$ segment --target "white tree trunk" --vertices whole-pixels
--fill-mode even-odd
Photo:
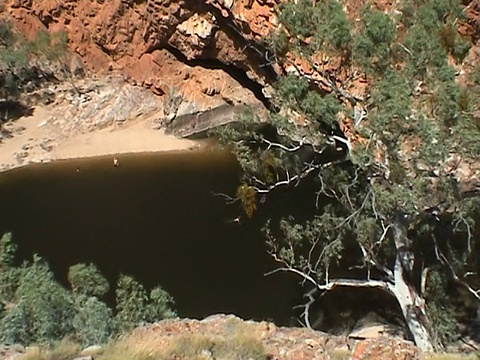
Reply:
[[[408,281],[413,270],[414,262],[414,256],[411,247],[411,243],[407,235],[406,218],[404,214],[400,212],[396,216],[393,228],[394,232],[394,239],[397,252],[394,270],[394,284],[389,283],[389,289],[395,296],[401,308],[407,326],[412,335],[416,345],[423,351],[427,352],[434,350],[434,345],[431,334],[431,327],[425,309],[425,301],[417,292],[415,288]]]
[[[434,350],[434,345],[432,340],[429,322],[425,310],[425,302],[417,293],[415,289],[406,282],[404,278],[404,270],[398,255],[397,258],[394,271],[395,285],[389,284],[390,290],[396,298],[401,308],[407,326],[413,337],[415,343],[423,352],[429,352]]]

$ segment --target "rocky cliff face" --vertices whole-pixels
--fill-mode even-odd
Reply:
[[[214,0],[210,1],[116,0],[111,1],[71,0],[10,0],[6,7],[13,17],[17,28],[23,33],[32,36],[41,29],[47,29],[52,32],[64,30],[68,32],[70,49],[76,54],[84,67],[97,73],[115,72],[124,75],[131,83],[143,85],[159,95],[172,96],[179,92],[195,106],[218,106],[226,103],[235,104],[243,103],[258,104],[264,101],[265,85],[274,79],[280,70],[269,62],[268,53],[260,41],[277,23],[274,7],[277,3],[273,0],[251,1]]]
[[[182,115],[227,104],[233,105],[246,104],[267,105],[270,93],[270,84],[281,73],[294,73],[303,75],[319,84],[328,84],[325,90],[330,91],[332,80],[340,87],[346,75],[340,71],[338,61],[320,54],[322,66],[334,74],[334,79],[324,79],[307,64],[296,58],[294,54],[287,54],[287,60],[276,64],[262,40],[280,26],[275,7],[284,0],[122,0],[7,0],[5,8],[11,15],[17,28],[23,33],[32,36],[42,28],[52,32],[65,30],[69,36],[69,46],[75,55],[72,61],[72,68],[82,67],[93,73],[113,73],[121,75],[133,85],[141,85],[152,90],[157,95],[164,96],[167,102],[180,96],[183,100],[182,107],[174,111]],[[458,31],[476,43],[478,36],[480,4],[473,0],[464,0],[466,19],[458,23]],[[348,82],[350,87],[343,89],[355,96],[363,96],[366,87],[365,79],[359,77]],[[344,9],[350,19],[356,20],[366,0],[345,2]],[[372,3],[383,12],[395,12],[395,1],[376,0]],[[474,45],[465,63],[467,67],[475,62],[480,49]]]

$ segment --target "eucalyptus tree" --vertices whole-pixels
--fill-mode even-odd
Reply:
[[[284,188],[293,193],[308,179],[315,184],[311,189],[310,203],[315,205],[307,220],[296,221],[287,208],[279,222],[267,221],[264,230],[269,251],[279,265],[273,272],[295,273],[306,287],[301,319],[307,328],[311,326],[310,309],[320,295],[339,287],[380,289],[397,300],[406,325],[415,342],[422,350],[429,351],[451,341],[457,325],[454,319],[461,309],[454,310],[446,287],[453,285],[464,290],[476,301],[480,300],[480,280],[476,271],[478,264],[477,220],[480,211],[477,183],[480,149],[479,104],[473,100],[480,94],[478,81],[472,80],[459,85],[456,80],[457,71],[447,60],[456,59],[455,66],[461,65],[470,44],[456,32],[455,25],[463,18],[459,1],[447,0],[404,1],[401,7],[385,12],[365,7],[358,22],[350,21],[337,0],[318,1],[299,0],[285,3],[277,9],[281,25],[268,40],[275,53],[274,60],[291,72],[277,79],[271,112],[265,117],[251,110],[242,114],[236,123],[218,130],[220,143],[231,148],[244,172],[234,200],[241,203],[248,217],[255,216],[257,209]],[[320,55],[339,60],[333,68],[318,60]],[[292,54],[309,65],[312,71],[306,72],[292,58]],[[358,90],[359,79],[366,84],[364,92]]]

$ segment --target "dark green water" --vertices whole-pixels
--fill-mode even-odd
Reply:
[[[238,169],[233,159],[226,154],[210,152],[191,152],[191,153],[119,156],[120,167],[112,166],[112,157],[69,161],[30,166],[0,175],[0,232],[12,231],[22,258],[28,258],[35,252],[47,259],[59,279],[65,281],[68,267],[78,262],[94,262],[111,282],[121,273],[132,275],[149,288],[159,284],[172,294],[176,301],[176,307],[182,317],[201,317],[216,313],[233,313],[245,318],[272,319],[281,324],[287,323],[293,313],[291,308],[299,302],[297,279],[279,275],[264,277],[264,273],[274,268],[274,263],[265,250],[260,228],[264,219],[253,220],[237,225],[231,220],[240,214],[238,207],[226,205],[223,199],[212,196],[212,192],[232,193],[238,184]]]

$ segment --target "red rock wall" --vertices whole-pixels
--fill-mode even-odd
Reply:
[[[263,49],[255,43],[266,35],[276,22],[274,11],[275,1],[190,0],[171,1],[163,0],[10,0],[7,4],[7,9],[12,15],[19,30],[31,37],[40,29],[47,29],[52,32],[64,30],[68,32],[70,49],[80,57],[86,69],[96,72],[119,72],[134,83],[141,84],[151,89],[158,94],[167,94],[173,89],[180,91],[197,102],[220,103],[221,98],[236,102],[259,102],[253,95],[224,71],[213,66],[209,69],[203,66],[195,66],[195,60],[210,61],[219,61],[223,64],[236,67],[261,84],[268,82],[268,77],[274,75],[271,68],[266,67]],[[179,59],[166,49],[176,50],[184,59]]]

